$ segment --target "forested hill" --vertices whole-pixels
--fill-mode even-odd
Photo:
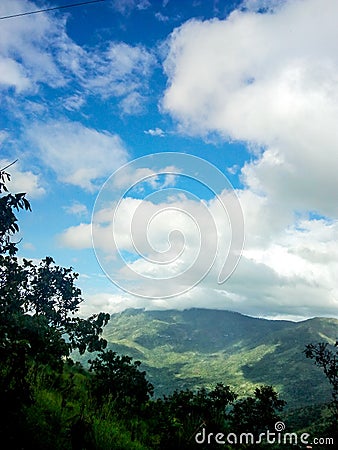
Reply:
[[[160,395],[171,392],[175,389],[213,387],[218,381],[235,387],[237,392],[244,394],[252,391],[253,387],[262,384],[272,384],[291,407],[324,402],[330,399],[330,389],[322,371],[306,358],[303,352],[306,344],[324,341],[334,343],[338,333],[338,320],[327,318],[315,318],[299,322],[269,320],[250,317],[238,313],[227,311],[195,308],[181,311],[176,310],[146,311],[142,309],[129,309],[117,314],[113,314],[104,332],[104,336],[109,342],[108,347],[117,352],[127,354],[141,361],[148,378],[155,385],[155,394]]]

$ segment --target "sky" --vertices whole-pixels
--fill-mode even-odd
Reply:
[[[38,261],[48,255],[61,265],[75,268],[84,300],[80,313],[85,316],[101,311],[113,313],[129,308],[163,309],[206,308],[227,309],[262,318],[300,320],[313,316],[338,317],[338,27],[338,2],[334,0],[191,0],[114,0],[5,19],[5,16],[73,3],[65,0],[52,1],[0,0],[0,167],[19,159],[9,170],[12,176],[10,190],[27,192],[33,212],[20,212],[20,256]]]

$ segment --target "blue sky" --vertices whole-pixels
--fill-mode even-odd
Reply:
[[[240,1],[108,0],[95,4],[0,20],[0,158],[2,166],[18,158],[11,170],[13,191],[26,191],[34,212],[20,215],[22,243],[19,256],[38,260],[51,254],[59,265],[72,266],[80,274],[79,283],[85,300],[81,312],[85,315],[102,310],[113,313],[128,307],[163,308],[209,307],[233,310],[261,317],[298,319],[315,316],[338,317],[338,224],[337,220],[338,114],[338,6],[336,0],[246,0]],[[217,281],[232,241],[240,238],[240,227],[222,212],[222,205],[231,205],[238,200],[245,226],[245,241],[240,262],[224,284]],[[74,2],[1,0],[0,17]],[[205,169],[209,188],[221,172],[223,179],[217,193],[200,183]],[[98,262],[92,244],[91,223],[95,201],[94,238]],[[187,164],[181,154],[202,158],[201,166],[193,159]],[[120,190],[137,184],[132,191]],[[120,167],[120,179],[113,175]],[[122,290],[111,281],[119,280]],[[208,162],[216,168],[208,172]]]

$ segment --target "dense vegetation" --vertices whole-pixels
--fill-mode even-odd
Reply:
[[[154,387],[140,368],[140,363],[127,356],[121,356],[108,347],[102,333],[109,320],[109,314],[100,313],[83,320],[76,315],[82,300],[80,291],[75,285],[77,275],[72,269],[57,266],[51,257],[47,257],[38,264],[17,257],[18,245],[14,240],[19,229],[15,213],[21,209],[30,211],[30,204],[23,193],[13,194],[7,191],[6,183],[9,178],[5,168],[0,171],[0,391],[1,412],[0,425],[1,448],[10,450],[23,449],[50,450],[85,449],[160,449],[219,448],[214,438],[217,433],[232,433],[232,443],[222,444],[224,448],[234,448],[234,434],[251,432],[256,436],[261,432],[274,431],[275,421],[280,420],[285,403],[271,386],[257,386],[251,395],[239,397],[229,386],[219,383],[210,388],[188,389],[177,391],[157,399],[152,399]],[[326,423],[322,422],[321,435],[334,425],[332,419],[336,419],[337,370],[336,355],[327,345],[323,348],[316,346],[308,347],[306,356],[313,359],[323,370],[333,387],[332,411]],[[71,358],[75,350],[81,355],[91,354],[86,370]],[[251,443],[245,443],[235,448],[256,448]],[[278,448],[273,445],[265,444],[269,448]],[[198,433],[198,442],[194,439]]]
[[[107,347],[119,353],[125,353],[141,361],[148,378],[154,386],[155,397],[170,393],[176,389],[197,389],[203,387],[211,389],[218,382],[230,384],[239,395],[249,395],[261,384],[273,385],[287,403],[287,410],[330,401],[330,387],[322,370],[304,357],[303,350],[308,343],[322,341],[334,345],[338,330],[338,319],[316,318],[298,322],[271,320],[250,317],[230,311],[194,308],[181,311],[175,310],[150,311],[131,309],[112,315],[108,324],[104,329],[103,335],[108,342]]]

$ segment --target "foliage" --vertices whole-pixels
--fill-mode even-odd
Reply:
[[[327,379],[332,386],[332,394],[333,406],[338,418],[338,352],[337,343],[335,349],[330,349],[328,343],[321,342],[316,344],[308,344],[304,352],[306,357],[315,360],[315,364],[323,369]]]
[[[331,422],[331,426],[329,426],[329,431],[331,430],[334,432],[336,440],[338,440],[338,343],[337,341],[335,347],[331,346],[327,343],[323,342],[318,342],[320,343],[306,345],[304,352],[306,357],[314,360],[315,364],[322,369],[326,377],[332,388],[332,401],[330,405],[332,413]]]
[[[108,350],[99,353],[94,360],[89,360],[90,366],[89,371],[93,373],[91,384],[91,388],[94,396],[100,406],[104,400],[111,400],[114,404],[118,411],[122,414],[138,411],[149,399],[153,394],[153,385],[149,383],[145,377],[146,373],[139,370],[140,362],[136,361],[132,362],[132,358],[128,356],[118,356],[115,352]]]
[[[255,389],[262,384],[274,386],[287,402],[287,409],[311,405],[315,403],[323,403],[330,400],[330,389],[321,370],[304,357],[303,350],[305,345],[320,336],[329,341],[336,337],[338,319],[316,318],[298,322],[258,319],[227,311],[194,308],[185,311],[169,310],[154,311],[128,310],[112,315],[103,335],[108,341],[107,348],[122,354],[127,354],[141,361],[149,379],[155,387],[153,396],[160,397],[176,390],[190,389],[195,391],[203,386],[210,390],[217,382],[231,385],[240,396],[252,395]]]
[[[201,427],[206,427],[208,431],[217,430],[224,430],[225,423],[229,417],[229,406],[233,404],[237,396],[230,387],[219,383],[212,390],[208,391],[204,388],[194,391],[188,389],[179,391],[174,391],[171,395],[165,396],[161,399],[157,399],[153,406],[152,412],[154,415],[155,428],[160,435],[160,448],[193,448],[196,444],[194,438]]]
[[[280,418],[278,414],[282,411],[286,403],[285,401],[278,398],[278,395],[274,389],[270,386],[262,386],[255,389],[254,395],[253,397],[249,396],[239,401],[234,405],[231,416],[232,428],[233,429],[239,432],[251,432],[257,435],[267,428],[274,431],[274,425]]]
[[[7,252],[11,255],[15,254],[17,250],[16,244],[11,239],[13,235],[19,231],[17,220],[13,210],[17,211],[20,209],[31,210],[30,204],[25,197],[25,193],[20,193],[14,194],[9,193],[5,183],[11,180],[10,174],[6,170],[11,164],[0,171],[0,194],[6,192],[6,195],[2,195],[0,199],[0,254],[3,254]]]
[[[109,315],[102,313],[83,319],[76,316],[82,299],[80,290],[74,284],[78,276],[71,268],[63,268],[56,265],[51,257],[47,257],[37,264],[25,259],[21,261],[16,255],[18,248],[14,238],[19,229],[15,212],[21,210],[31,210],[30,204],[23,193],[13,194],[8,191],[6,183],[11,178],[4,168],[0,171],[0,242],[0,399],[4,415],[0,421],[0,433],[9,437],[14,441],[10,444],[15,449],[15,440],[19,438],[18,429],[25,427],[26,418],[25,409],[34,403],[33,385],[27,380],[31,365],[45,364],[59,371],[63,370],[64,360],[70,356],[72,350],[78,349],[80,353],[103,350],[107,342],[100,336],[109,319]]]

